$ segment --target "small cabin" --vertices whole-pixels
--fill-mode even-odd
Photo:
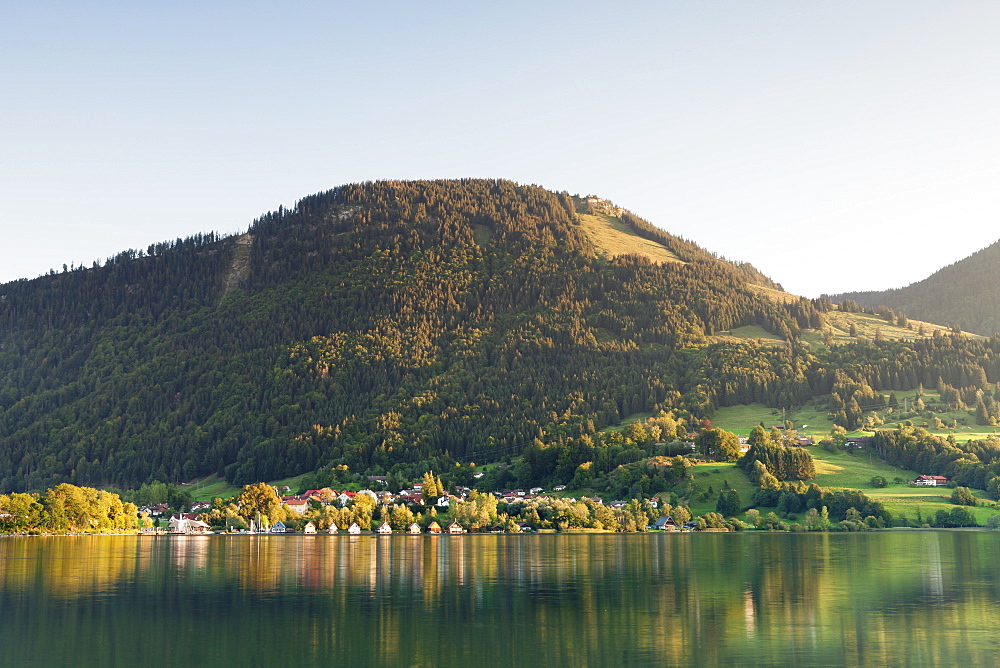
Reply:
[[[383,522],[376,530],[378,534],[384,535],[392,533],[392,529],[388,522]]]
[[[305,534],[316,534],[316,525],[311,521],[306,523],[303,530]]]
[[[336,523],[332,522],[331,522],[327,530],[328,534],[334,535],[338,533],[339,529],[339,528]]]
[[[455,521],[452,521],[447,527],[447,532],[450,534],[461,534],[467,532],[462,525]]]
[[[357,535],[361,533],[361,527],[356,523],[352,523],[348,529],[348,533],[352,535]]]
[[[426,532],[432,534],[442,534],[442,529],[440,525],[437,521],[433,521],[427,526]]]
[[[407,529],[407,533],[412,534],[421,534],[422,530],[418,523],[413,522],[409,525]]]

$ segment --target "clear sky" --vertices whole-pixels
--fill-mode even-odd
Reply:
[[[793,292],[806,295],[903,286],[1000,239],[1000,3],[947,1],[729,2],[405,2],[47,2],[4,3],[0,44],[0,281],[33,277],[64,264],[88,264],[126,249],[206,231],[239,232],[263,212],[344,183],[381,179],[496,177],[608,199],[725,257],[751,262]]]

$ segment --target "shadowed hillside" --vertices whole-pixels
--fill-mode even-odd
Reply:
[[[996,279],[1000,260],[1000,241],[964,259],[944,268],[925,279],[903,288],[881,291],[846,293],[830,296],[831,300],[838,303],[848,299],[855,300],[858,304],[872,308],[883,305],[912,317],[949,325],[987,336],[1000,330],[1000,282]]]

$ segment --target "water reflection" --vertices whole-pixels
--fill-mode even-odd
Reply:
[[[869,534],[791,534],[370,536],[134,537],[0,538],[0,633],[5,665],[195,665],[284,663],[406,666],[493,665],[678,665],[705,664],[808,665],[935,664],[947,661],[993,662],[1000,647],[992,632],[1000,622],[1000,579],[995,559],[1000,536],[983,532],[890,532]]]

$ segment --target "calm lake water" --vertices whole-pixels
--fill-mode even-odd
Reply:
[[[860,534],[749,534],[571,535],[175,537],[0,537],[0,666],[34,666],[366,666],[947,665],[996,665],[1000,657],[1000,537],[997,533],[913,531]]]

